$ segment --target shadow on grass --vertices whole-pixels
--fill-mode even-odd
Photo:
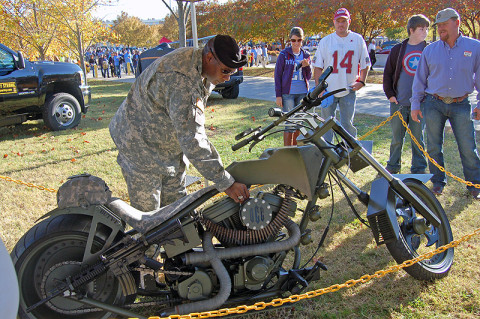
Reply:
[[[70,157],[53,161],[42,163],[44,164],[27,167],[23,167],[19,169],[12,170],[1,172],[6,175],[18,172],[30,171],[51,165],[55,165],[65,163],[69,163],[73,160],[71,156]],[[90,153],[75,156],[76,160],[80,159],[98,155],[108,152],[114,151],[118,150],[114,147]]]

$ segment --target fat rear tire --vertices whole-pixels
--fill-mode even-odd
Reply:
[[[228,99],[235,99],[238,97],[239,93],[239,84],[237,84],[231,87],[232,88],[224,89],[221,93],[223,98]]]
[[[43,112],[43,120],[47,127],[54,131],[64,130],[73,128],[77,126],[81,119],[81,110],[80,105],[76,98],[70,94],[66,93],[56,93],[46,100]]]
[[[27,308],[42,299],[41,294],[45,292],[44,286],[53,286],[56,280],[60,280],[65,276],[72,275],[85,266],[81,264],[83,254],[87,242],[91,221],[90,217],[81,215],[62,215],[50,218],[39,223],[32,228],[21,238],[12,251],[11,255],[17,274],[20,292],[19,319],[48,319],[53,318],[76,319],[88,319],[92,318],[103,319],[110,318],[112,314],[105,311],[74,314],[74,311],[83,309],[84,305],[70,299],[59,297],[52,299],[51,304],[40,306],[29,313],[25,312]],[[117,279],[111,273],[107,272],[79,289],[87,290],[90,298],[99,299],[105,303],[120,306],[126,302]],[[107,235],[99,231],[93,239],[92,249],[100,249],[104,244]],[[62,312],[67,308],[68,313]]]
[[[428,236],[424,235],[418,235],[411,229],[406,226],[405,218],[401,217],[398,212],[402,207],[397,206],[397,216],[400,228],[400,234],[399,239],[393,242],[386,244],[387,248],[397,263],[402,263],[407,260],[415,258],[422,254],[449,243],[453,240],[453,236],[447,216],[441,205],[433,193],[421,182],[414,180],[405,180],[404,182],[430,209],[441,221],[441,225],[437,228],[432,225],[432,229],[428,232]],[[454,253],[454,249],[451,248],[434,256],[430,259],[426,259],[415,264],[409,267],[403,268],[407,273],[418,280],[431,281],[447,276],[453,262]],[[439,236],[431,246],[427,247],[428,241],[429,234],[438,234],[434,237]],[[415,217],[410,214],[410,218]],[[420,218],[423,216],[415,215]]]

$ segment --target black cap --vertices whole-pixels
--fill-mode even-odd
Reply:
[[[235,40],[231,37],[227,35],[216,35],[213,45],[215,53],[219,60],[226,66],[233,69],[239,68],[243,66],[248,62],[246,56],[241,54],[240,49],[237,44]]]

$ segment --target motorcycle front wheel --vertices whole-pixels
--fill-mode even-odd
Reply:
[[[78,273],[87,266],[82,261],[87,245],[91,219],[82,215],[61,215],[43,221],[34,226],[21,238],[12,251],[11,255],[17,272],[20,291],[20,298],[19,317],[23,319],[28,318],[49,319],[53,318],[98,319],[110,318],[112,314],[101,309],[92,308],[70,298],[57,297],[28,313],[26,309],[46,297],[48,293],[67,277]],[[109,304],[122,305],[125,301],[121,288],[115,276],[111,272],[106,272],[83,286],[79,287],[78,292],[96,300]],[[108,235],[99,230],[89,246],[92,253],[101,249]]]
[[[426,223],[422,216],[416,213],[416,209],[410,204],[397,197],[396,213],[400,231],[398,240],[386,244],[388,250],[395,260],[399,264],[431,251],[452,241],[453,237],[449,222],[445,212],[435,196],[424,184],[416,180],[405,180],[404,182],[416,195],[441,221],[440,227],[435,227]],[[453,262],[454,253],[454,249],[451,248],[430,258],[419,262],[409,267],[403,268],[411,276],[419,280],[431,281],[445,277],[448,273]]]

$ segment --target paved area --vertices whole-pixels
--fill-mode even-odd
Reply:
[[[384,94],[383,89],[381,84],[374,84],[368,83],[367,86],[358,91],[357,96],[356,112],[358,113],[374,115],[384,117],[390,116],[389,103]],[[245,76],[244,81],[240,86],[240,91],[239,96],[247,98],[263,100],[272,102],[272,106],[275,101],[274,79],[267,77],[257,77]],[[104,79],[100,77],[99,79],[110,81],[116,81],[132,83],[136,80],[133,75],[122,75],[122,78],[110,78]],[[469,97],[472,104],[476,102],[476,91]],[[480,131],[480,121],[475,121],[475,127],[477,131]],[[87,78],[92,78],[92,73],[90,72]],[[310,85],[314,85],[313,80]]]

